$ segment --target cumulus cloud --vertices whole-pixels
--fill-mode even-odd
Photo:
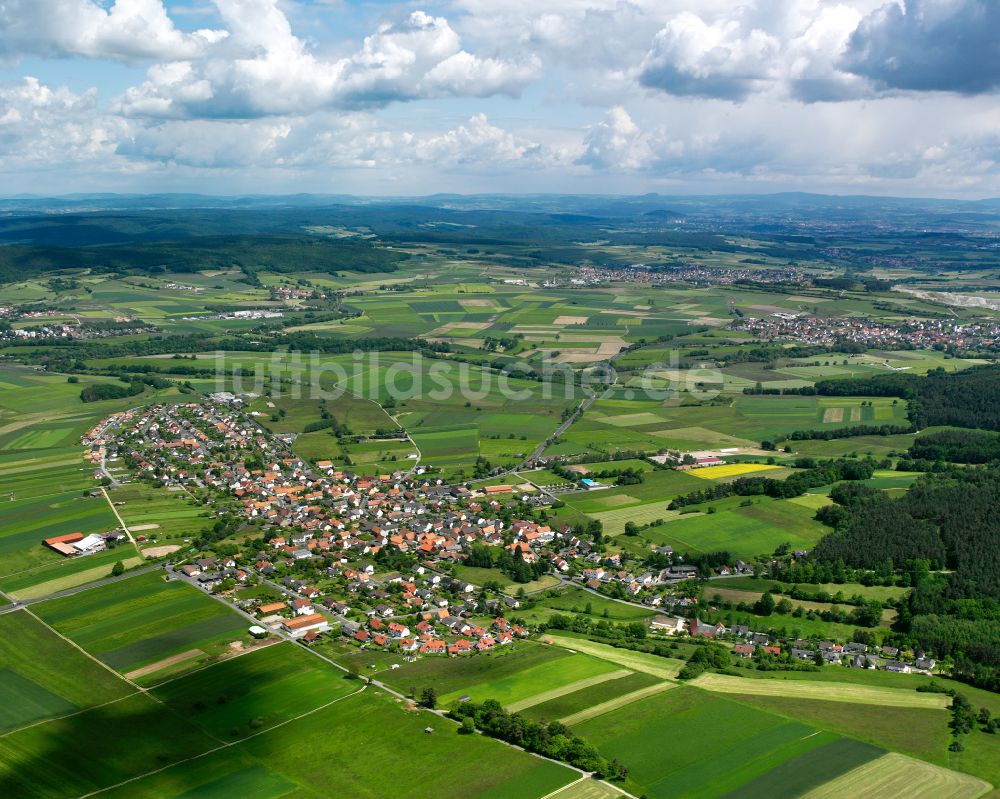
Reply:
[[[225,32],[206,30],[187,33],[176,29],[160,0],[116,0],[109,10],[94,0],[3,0],[0,4],[0,56],[14,58],[26,55],[57,56],[82,56],[125,60],[190,58],[199,54],[210,44],[224,38]]]
[[[652,152],[649,142],[623,107],[613,107],[604,120],[590,127],[586,132],[583,139],[583,152],[576,160],[577,164],[590,166],[599,169],[617,168],[630,170],[646,166],[651,161]]]
[[[893,91],[946,91],[972,95],[1000,89],[1000,5],[992,0],[909,0],[885,3],[871,10],[863,0],[831,4],[807,0],[775,2],[754,1],[710,14],[683,12],[671,17],[656,35],[637,72],[640,85],[678,96],[694,96],[740,101],[760,93],[807,101],[839,101],[882,96]]]
[[[1000,5],[994,0],[906,0],[906,3],[889,3],[864,18],[852,35],[842,61],[845,70],[870,79],[879,88],[921,91],[947,91],[970,95],[995,91],[1000,85]]]
[[[344,114],[340,113],[293,118],[219,121],[199,120],[174,120],[141,125],[116,148],[119,156],[207,169],[254,167],[310,169],[321,167],[350,168],[377,168],[433,165],[436,169],[528,168],[555,164],[559,156],[536,143],[491,124],[484,114],[477,114],[454,128],[440,132],[394,131],[381,127],[373,116],[363,113]]]
[[[523,167],[553,165],[558,159],[557,155],[548,151],[538,143],[515,135],[489,123],[485,114],[480,113],[470,118],[468,122],[442,134],[421,137],[408,135],[404,138],[415,159],[423,162],[455,166],[470,164],[517,166]]]
[[[52,88],[32,77],[27,77],[19,82],[0,85],[0,166],[22,168],[27,162],[45,166],[103,159],[114,153],[115,146],[125,127],[124,121],[98,114],[96,110],[96,97],[93,91],[78,94],[65,87]]]
[[[203,57],[156,65],[148,71],[145,82],[126,91],[117,105],[121,112],[133,116],[247,118],[285,114],[302,114],[333,107],[350,108],[379,107],[396,101],[455,96],[517,95],[527,83],[537,78],[541,66],[535,57],[516,62],[475,55],[463,49],[458,35],[445,19],[416,10],[399,22],[382,24],[375,33],[365,38],[360,50],[348,57],[328,60],[317,56],[295,35],[277,0],[214,0],[230,34]]]
[[[777,60],[782,45],[776,37],[756,27],[745,31],[738,20],[725,20],[709,24],[693,13],[682,13],[673,19],[656,34],[654,41],[640,68],[641,85],[677,95],[689,95],[739,100],[762,88],[777,76]]]

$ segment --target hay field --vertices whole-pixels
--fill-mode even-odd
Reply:
[[[944,694],[922,693],[909,689],[859,685],[831,682],[752,679],[707,673],[693,680],[690,684],[709,691],[732,694],[780,696],[895,707],[946,708],[951,698]]]

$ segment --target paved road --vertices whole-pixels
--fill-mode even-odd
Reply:
[[[642,604],[609,596],[587,586],[583,583],[575,581],[570,576],[562,574],[555,575],[566,585],[578,588],[606,600],[623,604],[649,612],[655,612],[656,609]]]
[[[106,448],[102,446],[100,451],[101,453],[101,458],[99,466],[99,471],[111,481],[109,487],[112,488],[117,488],[122,484],[118,481],[107,468],[106,459]]]
[[[606,373],[604,383],[605,389],[599,394],[592,394],[584,399],[574,412],[558,426],[556,430],[543,441],[538,446],[524,461],[507,474],[523,468],[528,464],[538,459],[553,440],[565,433],[597,400],[606,397],[617,383],[617,373],[614,367],[614,362],[622,353],[608,359],[605,368]]]

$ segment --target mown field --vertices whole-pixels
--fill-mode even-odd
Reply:
[[[657,545],[671,545],[675,551],[699,553],[717,551],[729,551],[733,558],[752,559],[755,555],[772,553],[781,544],[790,544],[792,549],[810,549],[829,529],[814,519],[815,510],[789,500],[772,500],[765,498],[754,498],[748,505],[742,506],[743,500],[728,503],[728,509],[721,503],[709,503],[706,507],[693,509],[704,511],[670,516],[665,524],[643,531],[642,538]],[[715,505],[717,512],[706,512]]]
[[[44,621],[105,664],[125,675],[182,652],[196,652],[182,664],[187,669],[202,664],[228,649],[230,643],[249,640],[245,634],[246,620],[197,589],[179,581],[166,582],[160,572],[144,574],[67,597],[37,604],[33,609]],[[148,683],[155,678],[156,671],[150,671],[140,678]]]
[[[109,495],[126,525],[134,535],[161,544],[180,544],[185,539],[195,539],[214,522],[211,510],[207,509],[203,502],[180,490],[175,491],[151,487],[142,483],[131,483],[109,491]]]

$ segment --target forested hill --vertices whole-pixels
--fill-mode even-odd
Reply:
[[[112,272],[187,272],[208,269],[240,268],[249,275],[264,270],[274,272],[336,272],[342,270],[367,273],[396,271],[398,263],[407,255],[361,240],[347,240],[287,235],[235,235],[96,246],[67,247],[31,245],[0,245],[0,282],[19,280],[31,275],[63,269],[89,269]]]
[[[897,373],[862,378],[823,380],[816,383],[816,393],[829,396],[863,396],[902,397],[909,401],[908,416],[918,430],[928,426],[951,426],[1000,430],[1000,365],[987,365],[956,372],[946,372],[941,369],[932,370],[925,376]]]

